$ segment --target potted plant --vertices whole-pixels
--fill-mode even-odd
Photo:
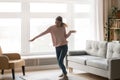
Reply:
[[[116,18],[116,15],[118,11],[118,8],[114,6],[110,9],[112,9],[111,12],[112,16],[111,14],[112,18]]]

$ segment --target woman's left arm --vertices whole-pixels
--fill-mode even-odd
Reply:
[[[75,33],[77,31],[74,30],[70,30],[66,35],[66,31],[65,30],[66,38],[67,38],[72,34],[70,33]]]

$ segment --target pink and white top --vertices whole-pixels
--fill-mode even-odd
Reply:
[[[53,46],[57,47],[60,46],[65,45],[69,42],[66,40],[70,35],[70,33],[66,34],[66,30],[65,27],[56,27],[56,25],[52,25],[54,26],[51,26],[45,31],[40,34],[39,37],[48,33],[52,33],[51,34],[53,45]]]

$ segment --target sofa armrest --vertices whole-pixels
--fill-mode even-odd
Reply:
[[[87,53],[87,52],[83,50],[84,51],[69,51],[68,56],[73,56],[82,55],[86,55]]]
[[[112,59],[108,59],[108,63],[109,67],[108,65],[109,68],[108,68],[111,74],[110,75],[111,79],[113,76],[116,77],[120,75],[120,68],[119,70],[120,66],[120,58],[114,58]]]
[[[21,59],[21,57],[19,53],[4,53],[3,55],[7,56],[9,59],[10,60],[16,60]]]
[[[9,68],[9,58],[7,56],[1,55],[0,56],[0,69],[4,69],[7,68],[5,69]]]

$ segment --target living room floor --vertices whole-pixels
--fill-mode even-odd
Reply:
[[[24,75],[23,77],[21,72],[16,72],[16,79],[14,80],[59,80],[59,77],[58,77],[61,73],[62,72],[58,69],[53,69],[55,70],[46,70],[32,71],[27,71],[25,77]],[[72,73],[68,73],[68,76],[69,80],[108,80],[108,79],[98,76],[88,73],[83,72],[78,70],[74,70],[74,72]],[[0,76],[0,80],[12,80],[12,74],[10,73],[5,73],[5,74]]]

